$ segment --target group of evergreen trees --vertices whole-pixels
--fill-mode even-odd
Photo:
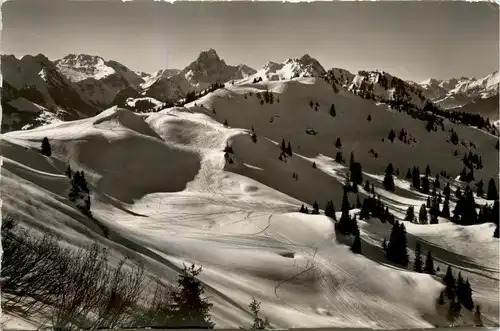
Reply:
[[[426,273],[431,275],[435,275],[435,271],[433,259],[430,249],[428,252],[426,257],[425,264],[423,263],[422,258],[421,244],[417,241],[415,249],[415,255],[414,266],[413,270],[416,272],[422,273]]]
[[[481,156],[477,154],[470,151],[468,152],[470,153],[465,153],[463,158],[462,159],[463,162],[466,167],[470,169],[481,169],[483,168]]]
[[[82,171],[77,171],[73,173],[70,164],[66,170],[66,174],[71,181],[71,188],[69,192],[69,200],[73,202],[83,213],[90,217],[92,216],[90,210],[91,204],[90,195],[90,191],[88,187],[84,172]]]
[[[293,155],[291,144],[289,141],[287,145],[284,139],[282,139],[280,150],[281,150],[279,158],[282,161],[286,160],[287,157],[292,157]]]
[[[468,279],[464,280],[460,272],[458,276],[456,280],[449,265],[443,280],[446,287],[440,295],[438,301],[440,305],[444,305],[444,296],[446,295],[450,302],[448,313],[448,317],[453,321],[460,313],[463,306],[464,307],[471,312],[474,307],[474,302],[472,296],[472,290]],[[481,324],[480,321],[480,308],[476,305],[475,319],[477,324]]]

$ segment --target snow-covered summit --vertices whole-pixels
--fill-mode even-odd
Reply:
[[[326,73],[326,71],[318,61],[307,54],[306,54],[299,58],[288,58],[282,63],[278,63],[271,61],[264,65],[254,76],[257,76],[267,80],[288,80],[299,77],[318,77]]]

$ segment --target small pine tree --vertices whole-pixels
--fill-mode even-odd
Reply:
[[[342,145],[341,141],[339,137],[337,137],[336,140],[335,144],[336,148],[341,148],[342,146]]]
[[[332,104],[330,110],[330,114],[333,118],[334,117],[336,116],[336,112],[334,104]]]
[[[484,326],[482,320],[482,316],[480,308],[480,305],[476,305],[476,307],[474,315],[474,326],[477,327],[482,327]]]
[[[408,170],[405,177],[407,178],[405,179],[412,179],[412,174],[410,168],[408,168]]]
[[[391,142],[394,142],[394,140],[396,137],[396,135],[393,129],[391,129],[389,133],[388,138]]]
[[[335,208],[333,203],[331,200],[327,202],[325,209],[325,216],[329,217],[336,221]]]
[[[264,319],[260,317],[260,302],[257,302],[255,298],[253,298],[252,301],[249,306],[251,312],[253,317],[253,324],[251,328],[253,330],[264,330],[270,327],[270,323],[267,317],[264,318]]]
[[[384,187],[387,191],[395,192],[395,186],[393,176],[393,168],[392,163],[388,163],[390,164],[386,167],[384,179],[383,181]]]
[[[288,142],[288,147],[287,145],[286,153],[290,156],[292,156],[293,152],[292,154],[292,148],[290,142]]]
[[[416,219],[415,217],[414,208],[413,206],[409,206],[407,209],[405,219],[405,221],[413,222],[414,223]]]
[[[419,211],[419,223],[422,224],[428,224],[427,210],[424,203],[422,205]]]
[[[67,170],[66,169],[65,173],[70,180],[72,177],[72,170],[70,165],[68,165]]]
[[[429,165],[427,165],[425,172],[426,176],[430,176],[431,174],[431,170]]]
[[[317,168],[316,165],[316,164],[317,163],[313,162],[312,166],[315,170]]]
[[[422,273],[423,271],[423,263],[421,253],[421,246],[420,242],[417,241],[415,251],[414,270],[415,272]]]
[[[286,144],[284,139],[282,139],[281,147],[281,151],[283,152],[286,152]]]
[[[339,163],[340,165],[343,161],[342,152],[337,152],[335,158],[335,162]]]
[[[382,244],[382,247],[385,252],[387,249],[387,241],[385,237]]]
[[[444,275],[443,280],[446,286],[445,290],[447,297],[452,301],[455,297],[455,284],[456,282],[452,272],[451,266],[448,266],[445,276]]]
[[[215,325],[211,320],[209,313],[212,304],[208,302],[208,300],[201,297],[204,292],[204,287],[196,277],[201,273],[202,268],[196,268],[194,264],[189,268],[185,266],[183,271],[179,277],[178,282],[179,289],[174,293],[172,298],[174,303],[171,322],[171,325],[177,328],[184,327],[204,327],[212,329]]]
[[[482,197],[484,195],[483,184],[484,186],[482,178],[476,185],[477,189],[476,193],[478,197]]]
[[[51,147],[49,141],[47,137],[45,137],[42,139],[41,146],[41,154],[45,155],[46,156],[50,157],[52,152],[51,151]]]
[[[429,250],[426,257],[424,269],[425,273],[432,275],[435,275],[435,271],[433,262],[433,258],[430,250]]]
[[[367,118],[367,121],[370,122],[372,118],[371,119],[371,114],[369,114]]]
[[[314,201],[312,214],[319,215],[319,207],[316,201]]]
[[[353,253],[357,254],[361,254],[361,242],[359,233],[357,233],[353,242],[351,249]]]
[[[498,193],[494,180],[491,178],[488,183],[488,187],[487,198],[489,200],[498,200],[499,198]]]
[[[228,124],[227,118],[224,123],[224,126],[226,127],[230,126]]]
[[[364,189],[366,192],[370,192],[370,185],[369,180],[366,180],[364,187]]]

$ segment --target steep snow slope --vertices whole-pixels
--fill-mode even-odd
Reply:
[[[365,100],[341,88],[338,94],[333,92],[330,85],[320,79],[312,78],[303,78],[290,81],[266,81],[255,84],[242,82],[216,91],[193,102],[187,106],[196,104],[221,123],[228,121],[229,126],[250,130],[253,126],[258,136],[266,137],[278,143],[291,141],[292,150],[308,158],[315,158],[321,155],[334,159],[337,152],[342,152],[344,159],[348,162],[352,151],[364,170],[373,173],[383,173],[389,162],[399,169],[402,177],[413,166],[419,166],[423,172],[428,163],[434,173],[445,169],[453,178],[463,169],[462,157],[469,149],[460,144],[456,146],[445,141],[450,137],[449,129],[453,128],[458,134],[461,140],[475,142],[476,148],[471,149],[483,157],[484,169],[475,171],[476,181],[483,177],[486,182],[490,178],[498,179],[498,156],[494,148],[497,138],[468,127],[456,125],[445,120],[445,131],[429,132],[425,131],[425,122],[415,120],[411,116],[391,110],[384,104],[376,105],[370,100]],[[394,129],[397,136],[402,127],[418,142],[408,145],[396,139],[393,144],[387,139],[390,129]],[[261,104],[255,93],[268,90],[274,93],[274,104]],[[282,172],[280,179],[292,182],[293,167],[289,163],[282,165],[291,171]],[[273,157],[278,162],[280,150],[276,145]],[[335,104],[336,118],[330,115],[331,104]],[[338,136],[341,140],[342,148],[335,148],[335,141]],[[312,136],[305,132],[311,128],[318,133]],[[371,148],[379,154],[377,159],[369,152]],[[458,156],[452,156],[455,148],[458,152]],[[240,154],[236,148],[236,158]],[[371,121],[366,120],[370,113]],[[321,198],[316,198],[320,201],[327,202]],[[312,100],[313,107],[308,106]],[[306,201],[312,204],[314,200]],[[319,106],[315,112],[317,102]],[[217,110],[214,115],[212,109]]]
[[[107,246],[117,255],[127,255],[144,262],[149,271],[173,283],[183,261],[194,261],[203,265],[201,279],[208,287],[208,293],[214,303],[213,316],[218,327],[250,326],[251,318],[247,307],[253,295],[262,302],[262,312],[278,327],[312,327],[331,326],[388,328],[427,327],[446,324],[444,314],[434,303],[443,285],[430,276],[402,270],[387,263],[379,244],[390,233],[390,226],[375,219],[360,224],[364,256],[354,256],[344,244],[350,238],[336,238],[331,220],[326,217],[294,213],[303,201],[324,203],[333,198],[337,207],[341,204],[337,199],[345,167],[331,162],[336,135],[341,137],[346,160],[352,149],[363,166],[366,178],[374,182],[390,160],[402,170],[415,163],[423,169],[428,162],[433,169],[451,170],[459,161],[448,155],[441,156],[437,151],[458,148],[444,143],[445,133],[425,131],[424,124],[341,90],[333,95],[330,85],[314,78],[302,78],[294,81],[237,84],[210,94],[184,108],[173,108],[149,115],[140,116],[119,108],[110,109],[93,118],[2,135],[1,145],[4,161],[2,172],[3,212],[16,214],[29,226],[55,231],[74,243],[97,241]],[[452,263],[463,270],[480,292],[477,298],[488,320],[498,323],[498,304],[494,304],[498,283],[496,241],[480,239],[492,233],[492,228],[478,226],[473,238],[487,248],[488,254],[479,257],[478,249],[468,250],[470,240],[453,240],[465,228],[449,224],[437,231],[432,239],[417,227],[407,226],[411,234],[429,240],[428,247],[443,249],[437,254],[443,263]],[[92,213],[98,221],[110,228],[109,240],[103,237],[100,228],[74,209],[67,199],[68,181],[63,174],[67,164],[86,172],[92,194]],[[477,130],[453,126],[461,137],[473,139],[482,152],[484,177],[491,175],[499,163],[492,152],[495,139]],[[395,181],[401,186],[397,196],[377,189],[394,214],[410,204],[419,205],[426,197],[409,189],[404,181]],[[419,142],[414,146],[379,141],[392,125],[405,127]],[[295,155],[285,163],[278,160],[281,137],[291,141]],[[254,92],[272,89],[280,103],[260,105]],[[44,158],[35,150],[44,136],[50,137],[54,157]],[[233,143],[235,163],[225,164],[223,150],[227,142]],[[252,125],[256,130],[259,140],[254,144],[247,133]],[[330,103],[336,103],[337,117],[329,116]],[[380,157],[376,160],[366,152],[372,146]],[[318,111],[309,107],[309,100],[320,103]],[[316,136],[305,134],[308,126],[319,132]],[[299,173],[299,181],[293,181],[292,171]],[[368,112],[373,116],[370,124],[365,120]],[[220,125],[226,118],[231,128]],[[315,160],[317,169],[309,165]]]

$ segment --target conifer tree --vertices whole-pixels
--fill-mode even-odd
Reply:
[[[435,271],[434,267],[433,258],[430,250],[429,250],[426,257],[424,269],[425,273],[432,275],[435,275]]]
[[[227,118],[224,123],[224,126],[227,127],[228,127],[228,123]]]
[[[449,299],[452,300],[455,298],[455,286],[456,282],[452,272],[451,266],[448,266],[446,273],[443,279],[444,282],[446,286],[445,291]]]
[[[414,270],[415,272],[422,273],[423,271],[423,263],[421,255],[421,245],[419,241],[417,241],[415,251]]]
[[[387,249],[387,242],[385,237],[382,244],[382,247],[385,252]]]
[[[281,151],[284,152],[286,152],[286,146],[285,141],[286,140],[282,139],[281,147]]]
[[[351,249],[353,253],[357,254],[361,254],[361,242],[359,232],[355,235],[355,238],[352,245]]]
[[[407,209],[405,219],[405,221],[413,222],[414,223],[416,219],[415,217],[414,208],[413,206],[409,206]]]
[[[350,167],[351,182],[353,183],[357,190],[357,185],[361,185],[363,180],[362,169],[361,164],[357,162],[353,162]]]
[[[313,208],[313,210],[311,214],[319,215],[319,207],[316,201],[314,201]]]
[[[412,174],[410,168],[408,168],[408,170],[405,177],[407,178],[405,179],[412,179]]]
[[[341,209],[342,215],[341,213],[341,217],[339,221],[336,225],[337,230],[342,234],[346,235],[349,234],[350,230],[350,225],[349,227],[350,220],[349,211],[350,205],[348,199],[347,193],[347,189],[344,190],[344,191]]]
[[[341,164],[343,160],[342,159],[342,152],[337,152],[335,157],[335,161],[340,164]]]
[[[491,178],[488,183],[488,187],[487,198],[489,200],[498,200],[499,198],[498,193],[494,180]]]
[[[500,237],[499,226],[497,223],[493,236],[494,238],[498,238]]]
[[[336,116],[336,112],[334,104],[332,104],[330,110],[330,114],[333,118],[334,117]]]
[[[371,114],[369,114],[367,118],[367,121],[370,122],[371,120]]]
[[[422,224],[428,224],[427,210],[426,209],[425,204],[422,204],[422,205],[419,211],[419,223]]]
[[[429,179],[427,175],[422,178],[422,191],[427,194],[428,192],[429,194],[429,188],[430,190],[429,183]]]
[[[483,187],[484,183],[483,185],[483,180],[481,179],[476,185],[477,188],[476,193],[478,197],[482,197],[484,193]]]
[[[384,187],[387,191],[395,192],[395,186],[393,176],[393,168],[392,163],[388,163],[390,164],[386,167],[384,179],[383,181]]]
[[[287,145],[286,153],[290,156],[292,156],[293,152],[292,154],[292,148],[290,142],[288,142],[288,147]]]
[[[270,323],[267,317],[263,318],[260,317],[260,302],[257,302],[255,298],[253,298],[252,301],[249,306],[253,319],[253,324],[251,328],[253,330],[264,330],[270,327]]]
[[[396,137],[395,133],[393,129],[391,129],[389,133],[388,138],[391,142],[394,142],[394,140]]]
[[[352,168],[352,166],[355,162],[354,154],[355,153],[351,152],[349,164],[350,169],[352,172],[351,166]]]
[[[463,297],[461,301],[464,307],[470,311],[473,309],[474,305],[474,304],[472,296],[472,290],[468,279],[467,278],[463,287],[462,294]]]
[[[335,144],[336,148],[341,148],[342,146],[342,145],[341,141],[339,137],[337,137],[336,140]]]
[[[412,184],[415,189],[419,190],[421,186],[420,181],[420,176],[419,169],[416,167],[413,168],[412,177]]]
[[[178,328],[183,327],[203,327],[212,329],[215,325],[211,320],[209,313],[212,304],[206,299],[201,297],[204,292],[204,287],[196,277],[202,272],[202,267],[198,268],[193,264],[189,268],[185,266],[183,271],[179,277],[178,282],[178,290],[173,294],[173,298],[174,305],[172,310],[171,326]]]
[[[41,146],[41,154],[42,154],[49,157],[51,156],[51,147],[49,141],[47,137],[45,137],[42,139]]]
[[[477,327],[482,327],[484,326],[482,320],[482,316],[480,308],[480,305],[476,305],[476,307],[474,315],[474,326]]]
[[[316,164],[317,163],[313,162],[312,166],[315,170],[317,168],[316,165]]]
[[[305,210],[304,205],[303,203],[299,211],[299,212],[304,213],[305,213]]]
[[[430,166],[428,164],[425,171],[426,176],[430,176],[431,174]]]
[[[366,192],[370,192],[370,185],[369,180],[366,180],[365,183],[364,189]]]
[[[70,180],[72,177],[72,170],[70,165],[69,164],[65,173]]]
[[[331,218],[336,221],[336,217],[335,210],[334,206],[333,201],[332,202],[331,200],[327,202],[325,209],[325,214],[326,216]]]

